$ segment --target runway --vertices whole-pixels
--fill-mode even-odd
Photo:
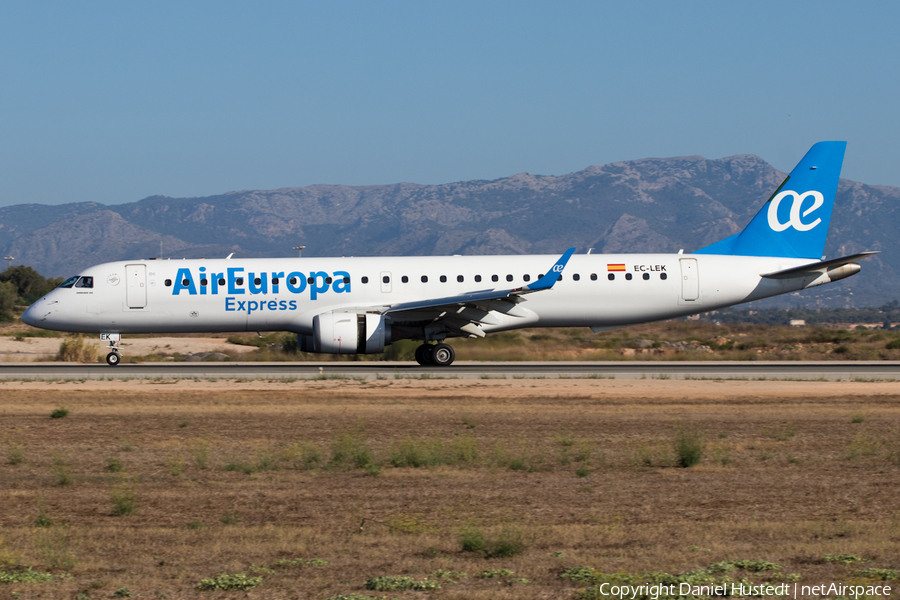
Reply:
[[[384,362],[349,361],[345,362],[233,362],[201,363],[197,362],[124,364],[114,367],[103,364],[49,363],[9,363],[0,365],[0,379],[13,380],[43,379],[52,380],[79,379],[215,379],[355,378],[376,379],[504,378],[513,379],[544,378],[649,379],[845,380],[869,381],[900,380],[900,362],[866,362],[844,361],[822,362],[675,362],[476,362],[460,361],[449,367],[423,367],[411,362]]]

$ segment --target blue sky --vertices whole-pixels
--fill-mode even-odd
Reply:
[[[840,139],[849,141],[843,176],[872,184],[898,185],[899,5],[895,3],[787,2],[232,2],[4,2],[0,8],[0,205],[94,201],[109,204],[134,201],[150,195],[201,196],[236,190],[330,184],[439,183],[473,179],[493,179],[524,171],[553,176],[619,160],[699,154],[713,159],[743,152],[757,154],[781,170],[789,170],[816,140]]]

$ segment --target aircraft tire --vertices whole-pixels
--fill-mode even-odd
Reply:
[[[121,357],[118,353],[114,352],[109,352],[106,357],[106,362],[111,366],[115,366],[119,365],[121,361]]]
[[[415,349],[415,359],[418,364],[422,366],[432,365],[433,363],[431,359],[433,347],[428,344],[422,344]]]
[[[455,358],[455,352],[451,346],[445,343],[441,343],[434,346],[431,357],[431,359],[434,365],[443,367],[451,365]]]

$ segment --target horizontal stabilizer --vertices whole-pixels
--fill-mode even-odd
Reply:
[[[843,266],[857,263],[862,260],[878,253],[877,251],[870,251],[830,260],[822,261],[783,270],[762,275],[762,277],[772,279],[789,279],[802,277],[834,270]]]

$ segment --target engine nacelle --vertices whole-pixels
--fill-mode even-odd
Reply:
[[[386,344],[390,344],[390,329],[382,315],[349,313],[324,313],[314,317],[313,324],[312,351],[322,353],[345,354],[365,354],[382,352]],[[301,347],[307,345],[301,340]]]

